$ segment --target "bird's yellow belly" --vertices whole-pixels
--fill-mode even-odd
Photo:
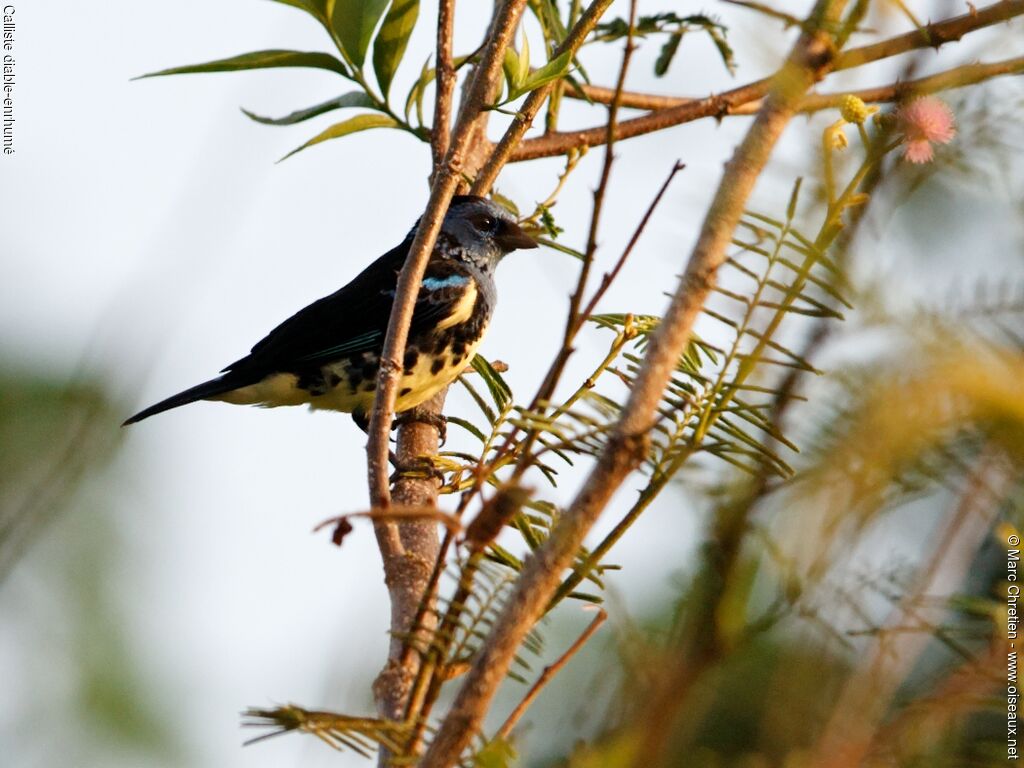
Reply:
[[[322,394],[316,394],[299,386],[299,377],[291,373],[274,374],[255,384],[240,388],[211,399],[237,404],[247,404],[268,407],[309,405],[311,409],[347,412],[360,411],[368,413],[373,407],[375,380],[362,380],[353,390],[347,360],[325,367],[328,375],[333,374],[338,380],[337,384]],[[420,354],[414,365],[404,371],[399,382],[395,408],[396,412],[408,410],[427,400],[457,378],[471,360],[482,339],[482,332],[478,341],[465,345],[465,350],[455,363],[450,352],[441,353],[445,362],[437,371],[433,370],[438,356]]]

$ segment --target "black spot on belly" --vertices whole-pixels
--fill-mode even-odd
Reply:
[[[359,373],[362,379],[375,379],[378,371],[378,365],[376,361],[364,363]]]
[[[297,388],[307,391],[312,396],[321,396],[334,387],[336,382],[329,382],[325,373],[322,369],[314,369],[302,372],[298,377],[296,384]]]
[[[464,354],[465,350],[465,345],[464,341],[460,339],[456,339],[456,340],[452,346],[452,350],[453,354],[460,356]]]
[[[429,340],[429,345],[426,347],[426,351],[434,355],[438,355],[447,349],[449,336],[444,333],[440,333],[432,336]]]
[[[328,387],[329,389],[333,389],[339,385],[341,381],[341,378],[335,371],[331,370],[327,372],[326,376]]]
[[[360,371],[356,370],[351,370],[348,374],[348,384],[350,391],[354,394],[359,386],[364,381]]]
[[[458,355],[453,358],[452,363],[453,367],[459,365],[463,359],[463,355]]]
[[[412,389],[409,387],[405,387],[400,390],[399,395],[401,397],[403,397],[411,393]]]
[[[412,374],[414,368],[418,360],[419,354],[418,350],[415,348],[411,348],[406,350],[403,362],[406,376]]]
[[[435,375],[439,373],[444,368],[446,363],[444,357],[437,357],[433,362],[431,366],[431,373]]]

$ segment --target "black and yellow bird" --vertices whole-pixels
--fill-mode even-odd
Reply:
[[[400,270],[404,264],[416,232],[416,224],[399,245],[376,260],[346,286],[300,310],[269,333],[245,357],[227,366],[220,376],[180,392],[130,417],[125,425],[195,401],[206,400],[271,407],[308,404],[311,408],[349,412],[363,427],[374,399],[378,368]],[[396,412],[406,411],[430,398],[458,376],[481,343],[497,300],[493,272],[502,258],[513,250],[538,247],[507,210],[486,199],[468,195],[454,197],[447,212],[421,284],[411,324],[396,404]]]

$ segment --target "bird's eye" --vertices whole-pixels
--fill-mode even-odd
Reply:
[[[496,221],[494,217],[487,214],[482,214],[475,217],[474,218],[473,222],[476,228],[480,231],[489,232],[494,230],[496,223]]]

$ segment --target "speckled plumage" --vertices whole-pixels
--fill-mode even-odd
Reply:
[[[398,277],[416,231],[415,225],[401,244],[375,261],[345,287],[297,312],[254,346],[250,354],[225,368],[221,376],[191,388],[140,412],[124,423],[133,423],[165,410],[203,399],[270,407],[307,404],[312,408],[366,414],[372,406],[379,362]],[[452,381],[471,359],[486,331],[496,301],[493,271],[503,256],[515,249],[537,247],[506,210],[478,196],[456,196],[448,210],[422,282],[413,316],[395,410],[401,412],[423,402]]]

